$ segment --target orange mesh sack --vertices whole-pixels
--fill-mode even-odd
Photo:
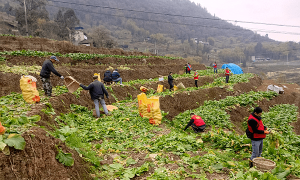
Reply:
[[[0,135],[4,134],[6,129],[5,129],[4,125],[3,127],[0,121]]]
[[[31,76],[21,76],[20,83],[20,87],[22,91],[23,99],[28,103],[33,104],[40,101],[39,92],[37,91],[36,84],[37,79],[35,77]]]

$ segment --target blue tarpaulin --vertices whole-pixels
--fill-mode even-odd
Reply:
[[[223,64],[221,68],[222,69],[226,69],[227,66],[231,71],[233,74],[243,74],[243,71],[238,65],[231,63],[227,64]]]

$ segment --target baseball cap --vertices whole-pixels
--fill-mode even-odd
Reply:
[[[57,56],[51,56],[50,59],[55,59],[53,60],[60,61],[55,57]]]

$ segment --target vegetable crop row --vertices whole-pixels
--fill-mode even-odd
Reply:
[[[160,56],[152,56],[138,55],[134,55],[126,56],[120,55],[100,54],[96,54],[78,53],[74,53],[62,54],[58,52],[49,52],[43,51],[25,50],[21,50],[16,51],[6,51],[0,52],[0,55],[5,55],[20,56],[39,57],[53,56],[52,55],[59,57],[69,57],[73,60],[87,60],[95,58],[103,58],[110,57],[127,59],[131,59],[135,58],[139,59],[154,58],[161,58],[174,60],[177,59],[181,59],[180,57],[176,57]]]
[[[268,92],[258,92],[250,91],[252,92],[241,94],[243,95],[237,96],[228,96],[224,99],[222,99],[218,101],[214,100],[205,101],[203,105],[196,109],[192,110],[189,110],[179,114],[173,121],[175,127],[180,128],[182,129],[187,123],[188,122],[189,114],[193,111],[194,113],[199,115],[205,120],[206,124],[210,125],[210,126],[214,125],[221,128],[227,128],[231,129],[232,128],[232,124],[229,120],[230,116],[226,113],[226,109],[230,107],[235,105],[240,106],[245,106],[253,104],[257,101],[262,99],[264,98],[268,99],[272,99],[275,96],[277,96],[277,93],[272,91]]]
[[[270,108],[269,112],[263,112],[262,117],[264,124],[271,130],[271,134],[267,135],[266,139],[264,140],[264,144],[262,156],[268,159],[275,161],[277,165],[270,175],[270,173],[265,174],[258,171],[257,170],[245,171],[241,167],[236,175],[232,178],[241,179],[283,179],[290,174],[300,175],[300,159],[299,155],[300,149],[299,147],[300,143],[300,137],[295,134],[290,123],[297,120],[298,109],[295,105],[281,104]],[[244,135],[239,135],[232,132],[227,132],[221,129],[217,129],[213,128],[210,132],[201,135],[203,141],[211,143],[213,148],[222,149],[228,152],[232,151],[236,154],[240,154],[240,159],[248,159],[251,155],[251,140]],[[223,167],[224,163],[220,165]]]

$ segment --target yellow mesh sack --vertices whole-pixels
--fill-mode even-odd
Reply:
[[[32,78],[23,76],[21,76],[20,83],[20,87],[22,91],[22,93],[24,100],[28,103],[33,104],[40,101],[39,93],[36,88],[36,82],[32,81]]]
[[[163,85],[158,85],[157,89],[157,93],[159,93],[163,92]]]
[[[94,76],[98,76],[98,81],[101,82],[101,80],[100,73],[94,73]]]
[[[149,122],[152,124],[158,125],[161,124],[162,117],[160,107],[159,101],[159,97],[156,97],[154,96],[148,99],[145,93],[142,93],[138,95],[139,112],[141,117],[149,118]]]
[[[178,87],[174,85],[174,91],[177,91],[178,89]]]

